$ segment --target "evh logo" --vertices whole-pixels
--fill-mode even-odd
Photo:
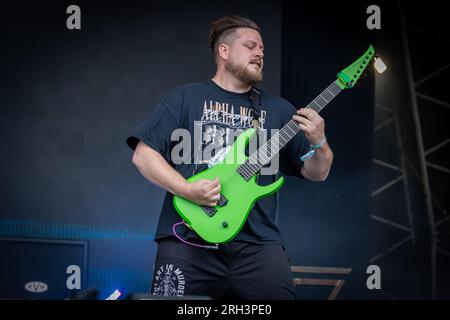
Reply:
[[[45,283],[38,281],[33,281],[26,283],[25,286],[24,286],[26,290],[32,293],[42,293],[47,291],[48,289],[48,285]]]
[[[81,268],[77,265],[69,265],[66,270],[66,274],[68,274],[66,282],[66,286],[68,290],[81,289]],[[42,293],[48,291],[48,286],[46,283],[39,281],[30,281],[23,286],[28,292],[35,293]]]

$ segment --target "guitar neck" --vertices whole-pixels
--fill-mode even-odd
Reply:
[[[296,121],[292,119],[275,134],[254,153],[238,168],[238,172],[248,181],[253,176],[279,152],[295,135],[301,131]],[[335,98],[343,89],[338,85],[337,80],[333,82],[305,107],[311,109],[312,109],[319,113],[323,110],[325,106]]]

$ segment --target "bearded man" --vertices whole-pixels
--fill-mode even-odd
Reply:
[[[225,16],[212,23],[209,41],[217,67],[214,77],[205,81],[179,86],[160,99],[153,112],[127,140],[127,144],[134,150],[132,162],[146,179],[167,191],[161,212],[155,237],[158,247],[151,290],[155,294],[160,294],[161,274],[171,270],[170,276],[176,288],[170,292],[174,295],[206,296],[216,299],[295,299],[295,291],[289,262],[275,217],[277,206],[275,195],[263,198],[256,202],[239,234],[230,242],[213,247],[206,243],[188,227],[175,229],[181,218],[174,208],[173,199],[174,194],[202,206],[216,206],[220,198],[221,185],[219,179],[188,182],[187,178],[217,163],[220,153],[216,146],[225,147],[233,143],[237,133],[254,126],[269,139],[275,129],[280,129],[293,118],[302,130],[279,151],[277,165],[280,173],[316,181],[325,181],[332,164],[333,154],[325,138],[324,120],[313,109],[297,108],[283,98],[268,93],[255,87],[263,79],[264,47],[260,29],[255,22],[240,16]],[[184,162],[174,158],[173,151],[175,144],[172,134],[177,130],[186,130],[194,138],[196,130],[202,135],[197,141],[192,141],[191,154],[183,154]],[[267,173],[262,170],[257,184],[266,185],[275,181],[278,169]],[[302,156],[308,153],[314,145],[315,154],[307,160]],[[215,153],[205,154],[209,146],[214,146]]]

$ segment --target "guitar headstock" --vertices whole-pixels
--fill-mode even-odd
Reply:
[[[363,75],[367,73],[367,69],[372,65],[372,61],[375,55],[375,50],[371,44],[364,54],[350,65],[338,73],[337,78],[338,78],[337,83],[342,89],[348,89],[353,87]]]

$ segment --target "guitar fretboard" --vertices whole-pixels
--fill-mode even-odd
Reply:
[[[237,169],[238,173],[248,181],[258,172],[260,171],[263,166],[270,162],[271,159],[301,130],[297,122],[292,119],[275,134],[254,153],[241,165]],[[306,108],[312,109],[319,113],[325,106],[339,94],[342,90],[336,82],[337,80],[332,83],[313,100],[310,102]]]

